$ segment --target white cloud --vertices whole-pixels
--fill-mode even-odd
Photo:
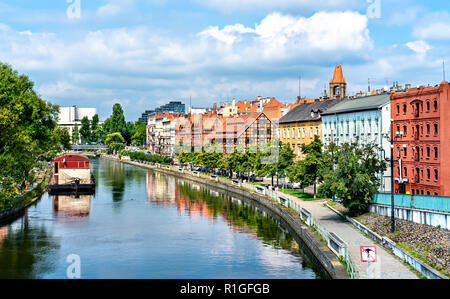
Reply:
[[[419,39],[430,40],[450,40],[450,12],[435,12],[437,13],[428,14],[424,16],[420,22],[418,22],[413,31],[413,36]]]
[[[120,7],[117,5],[110,3],[103,6],[99,7],[97,14],[101,17],[109,17],[117,15],[120,11]]]
[[[409,42],[405,45],[413,51],[420,55],[426,55],[428,51],[432,49],[432,47],[422,40],[419,41]]]

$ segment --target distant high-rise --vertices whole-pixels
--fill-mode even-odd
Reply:
[[[162,113],[166,112],[181,113],[185,114],[185,104],[179,101],[172,101],[167,104],[159,107],[154,110],[146,110],[138,120],[147,123],[148,117],[150,115],[156,113]]]

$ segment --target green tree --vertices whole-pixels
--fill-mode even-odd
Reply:
[[[72,132],[72,143],[74,144],[78,144],[80,137],[79,128],[77,123],[76,122]]]
[[[117,132],[108,135],[105,142],[108,146],[108,153],[112,154],[116,154],[120,152],[120,150],[124,149],[125,147],[125,140],[119,132]]]
[[[82,137],[83,143],[87,143],[91,142],[91,130],[90,121],[87,116],[86,116],[82,118],[81,123],[80,133],[81,137]]]
[[[71,148],[71,138],[68,128],[57,127],[54,129],[53,136],[55,145],[57,148],[59,147],[65,150],[70,150]]]
[[[126,124],[124,115],[122,107],[119,103],[115,103],[113,107],[112,115],[110,117],[110,121],[108,124],[108,129],[107,133],[109,134],[119,132],[123,136],[126,131]]]
[[[20,75],[7,64],[0,63],[0,177],[0,198],[5,198],[2,194],[8,190],[8,196],[17,191],[16,184],[24,185],[26,181],[32,181],[34,176],[32,172],[33,168],[42,166],[46,160],[48,152],[54,149],[55,145],[53,136],[54,130],[57,125],[56,121],[58,116],[58,107],[42,100],[34,90],[34,84],[26,75]]]
[[[380,185],[379,174],[386,170],[386,162],[379,159],[379,153],[378,148],[375,144],[361,145],[357,141],[352,143],[347,143],[338,148],[337,152],[334,153],[336,162],[335,168],[330,174],[326,176],[324,183],[319,187],[319,193],[329,197],[333,195],[342,200],[343,205],[349,209],[350,215],[359,215],[366,212],[374,194],[378,189]]]
[[[92,119],[91,124],[91,142],[99,142],[100,138],[101,130],[101,128],[99,124],[99,119],[98,114],[95,114]]]
[[[143,145],[145,144],[146,134],[146,130],[147,130],[145,122],[137,121],[135,123],[135,132],[132,136],[131,138],[132,144],[139,145]]]
[[[319,136],[316,135],[310,144],[302,144],[301,149],[305,157],[294,165],[289,174],[290,181],[301,182],[302,188],[313,185],[314,187],[314,198],[317,198],[317,184],[322,182],[327,174],[331,171],[331,158],[322,150],[323,144]]]

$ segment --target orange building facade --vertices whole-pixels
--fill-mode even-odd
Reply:
[[[392,128],[391,133],[394,138],[394,190],[399,193],[427,195],[450,196],[450,90],[449,83],[444,81],[439,85],[432,87],[424,87],[412,88],[405,92],[391,93],[391,108]]]

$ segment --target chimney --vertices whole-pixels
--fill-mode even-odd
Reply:
[[[214,103],[213,108],[214,106],[214,112],[217,112],[217,103]]]

